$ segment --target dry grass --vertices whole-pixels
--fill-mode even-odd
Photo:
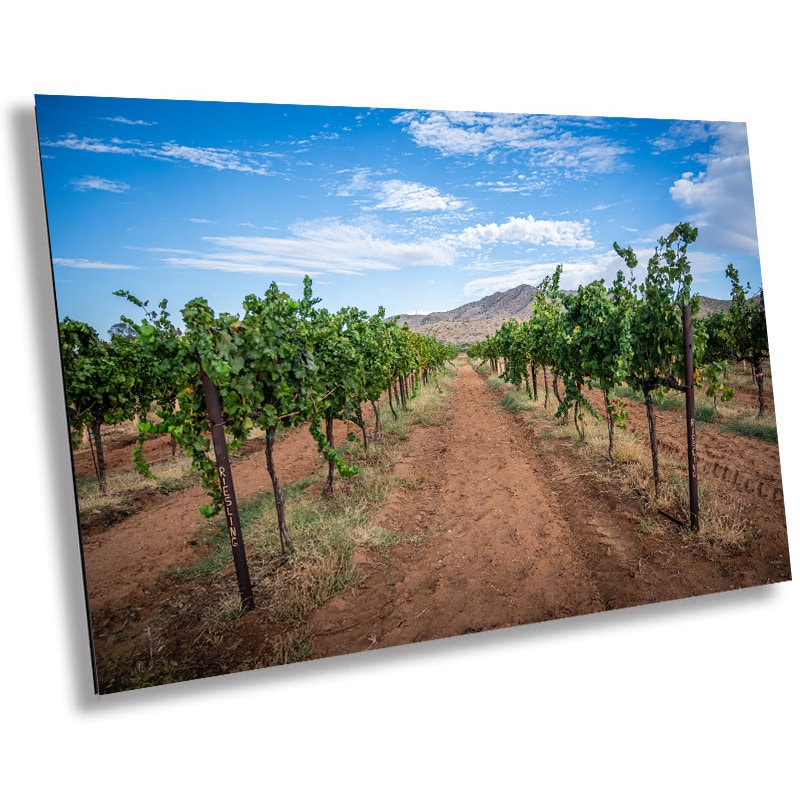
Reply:
[[[711,558],[750,552],[759,534],[758,527],[753,524],[747,513],[747,509],[745,505],[700,483],[698,488],[700,516],[699,531],[686,530],[686,541],[699,549]],[[685,476],[674,471],[669,480],[665,482],[659,507],[689,509],[688,481]]]
[[[649,444],[640,437],[633,433],[625,430],[620,430],[615,433],[615,441],[613,450],[613,454],[616,461],[621,464],[635,464],[644,463],[649,457]]]
[[[387,493],[397,482],[389,470],[403,448],[401,444],[411,426],[441,424],[446,420],[446,400],[455,385],[455,369],[419,391],[395,422],[386,403],[381,404],[383,435],[378,442],[370,442],[370,452],[365,455],[359,434],[355,441],[344,443],[341,449],[348,463],[359,465],[360,473],[347,478],[335,477],[333,494],[325,499],[320,492],[327,466],[284,490],[287,523],[295,552],[284,556],[281,552],[273,494],[269,493],[240,504],[239,512],[254,592],[265,600],[264,608],[269,623],[283,629],[268,665],[307,659],[312,653],[311,639],[300,626],[312,610],[343,591],[357,587],[364,577],[352,555],[362,547],[380,554],[404,536],[375,526],[371,519],[382,505]],[[229,588],[202,609],[201,639],[210,641],[225,634],[242,612],[238,591]],[[205,560],[180,571],[185,578],[216,574],[220,569],[230,569],[230,549],[226,530],[221,525],[215,536],[215,552]]]
[[[139,491],[149,489],[155,485],[153,481],[140,475],[132,470],[109,474],[106,479],[107,491],[105,495],[101,495],[96,477],[80,478],[76,481],[79,507],[81,514],[103,511],[125,504],[130,496]],[[191,468],[191,460],[181,455],[174,457],[150,466],[156,481],[155,486],[166,492],[172,491],[192,485],[196,480]]]
[[[253,669],[305,660],[313,656],[313,641],[304,621],[312,610],[335,595],[358,586],[364,577],[354,553],[363,548],[383,558],[395,542],[420,537],[419,531],[406,534],[387,531],[372,524],[373,514],[383,503],[386,492],[398,482],[391,474],[391,465],[402,450],[402,441],[412,425],[441,424],[447,420],[447,400],[455,381],[455,368],[421,389],[395,423],[386,402],[381,404],[383,438],[370,444],[370,453],[365,456],[360,439],[347,444],[346,461],[360,465],[360,473],[347,478],[336,477],[333,495],[324,499],[321,490],[327,468],[323,467],[304,480],[285,488],[287,521],[296,552],[285,557],[281,554],[273,494],[269,492],[238,505],[248,556],[248,567],[258,608],[271,632],[270,645],[264,653],[241,658],[239,663],[225,666],[232,671]],[[209,521],[207,532],[210,551],[207,557],[163,575],[184,583],[180,615],[193,621],[193,650],[223,648],[238,632],[243,611],[236,583],[219,575],[233,572],[227,526]],[[114,680],[127,689],[205,676],[188,658],[182,665],[166,659],[157,647],[134,664],[121,667]]]
[[[547,411],[540,394],[540,400],[524,413],[525,421],[536,430],[538,439],[556,439],[569,444],[577,455],[593,469],[597,482],[606,485],[613,483],[617,492],[642,501],[640,531],[644,534],[662,535],[666,526],[673,526],[659,511],[688,521],[689,498],[685,462],[663,448],[659,452],[659,470],[661,477],[661,492],[657,503],[654,490],[652,460],[649,443],[645,435],[628,429],[616,429],[613,449],[615,469],[608,469],[608,433],[605,418],[595,418],[586,411],[583,418],[584,436],[580,436],[573,423],[571,413],[566,425],[554,417],[555,403],[553,397]],[[705,486],[700,485],[700,530],[695,533],[686,528],[686,542],[714,560],[750,551],[758,536],[758,529],[748,517],[747,508]],[[736,400],[726,404],[719,403],[713,424],[724,425],[739,421],[744,425],[761,426],[767,430],[766,438],[775,419],[769,415],[759,422],[756,411]],[[704,398],[699,404],[702,408],[707,404]]]
[[[759,530],[748,518],[745,507],[739,504],[723,503],[719,497],[714,496],[701,500],[701,526],[699,532],[689,535],[710,555],[733,553],[737,554],[751,551],[759,535]]]
[[[276,624],[291,625],[300,622],[311,610],[342,591],[357,586],[362,578],[351,557],[357,547],[383,547],[391,538],[387,533],[371,525],[370,516],[382,503],[389,480],[379,467],[367,467],[358,475],[337,482],[333,496],[323,500],[319,491],[319,482],[304,482],[287,490],[286,505],[288,526],[295,550],[278,569],[281,558],[274,503],[271,494],[262,498],[254,512],[250,514],[243,534],[248,544],[251,573],[270,599],[269,616]]]

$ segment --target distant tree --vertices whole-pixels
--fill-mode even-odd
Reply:
[[[730,340],[728,320],[728,312],[723,310],[717,310],[710,313],[699,321],[706,334],[706,359],[728,362],[735,357]]]
[[[139,416],[146,421],[148,412],[154,407],[162,408],[175,406],[181,386],[175,371],[173,360],[179,348],[182,331],[171,322],[166,299],[162,299],[157,310],[149,308],[149,301],[142,301],[126,290],[117,290],[113,295],[125,298],[142,311],[144,318],[141,324],[126,316],[109,329],[113,340],[120,348],[131,347],[136,361],[135,386]],[[134,460],[143,473],[147,473],[142,454],[143,437],[134,449]],[[172,454],[176,456],[177,442],[175,435],[170,433]]]
[[[127,322],[122,321],[116,323],[109,328],[108,332],[109,338],[120,337],[128,339],[134,339],[138,336],[137,332],[133,326]]]
[[[103,341],[92,327],[85,323],[65,318],[59,325],[62,366],[69,423],[73,433],[73,443],[77,442],[84,428],[88,430],[90,443],[95,460],[95,469],[101,494],[106,494],[106,473],[100,426],[118,423],[131,418],[135,412],[137,401],[134,378],[136,373],[131,347],[119,347],[116,343]]]
[[[730,263],[726,270],[726,275],[731,281],[732,286],[731,295],[732,300],[727,319],[727,334],[733,357],[739,361],[744,361],[750,365],[758,387],[759,403],[759,417],[764,416],[765,404],[763,384],[763,363],[769,356],[766,321],[762,290],[752,297],[747,297],[750,287],[749,283],[744,286],[740,284],[738,270]]]
[[[564,265],[558,264],[552,276],[546,276],[537,287],[533,300],[530,320],[526,327],[529,347],[532,361],[542,365],[545,390],[545,409],[549,404],[549,391],[546,365],[552,365],[552,386],[559,405],[563,402],[558,389],[559,371],[556,354],[560,346],[559,340],[563,333],[562,317],[563,309],[563,296],[560,290],[560,280]],[[566,422],[566,417],[561,417]]]

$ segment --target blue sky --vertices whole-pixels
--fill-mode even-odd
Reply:
[[[262,294],[272,281],[297,298],[306,273],[326,308],[354,305],[372,312],[382,305],[389,314],[445,310],[521,283],[536,284],[562,262],[564,289],[602,277],[610,282],[623,265],[612,244],[634,247],[645,264],[659,238],[683,220],[699,227],[699,239],[690,249],[695,291],[712,297],[729,298],[725,267],[732,261],[755,291],[761,284],[746,128],[743,123],[535,115],[37,95],[36,109],[58,313],[90,323],[102,335],[134,307],[112,293],[123,288],[154,305],[165,296],[177,325],[181,309],[190,298],[204,296],[215,310],[239,313],[246,294]]]

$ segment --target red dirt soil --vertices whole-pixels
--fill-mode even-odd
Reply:
[[[353,555],[365,581],[317,608],[304,623],[317,658],[721,591],[791,579],[777,445],[723,433],[711,424],[700,427],[698,435],[700,481],[729,503],[744,505],[759,533],[750,552],[708,554],[674,524],[643,526],[643,520],[658,519],[633,492],[625,491],[610,463],[590,463],[569,440],[541,435],[542,430],[498,406],[498,397],[466,362],[460,361],[454,393],[449,398],[445,424],[413,428],[392,473],[401,480],[373,521],[385,529],[420,535],[391,548],[388,557],[367,549]],[[199,609],[182,585],[163,576],[166,569],[194,561],[206,552],[198,508],[206,500],[201,489],[192,488],[164,496],[154,491],[142,496],[123,520],[83,524],[83,546],[99,691],[126,689],[119,677],[134,664],[156,656],[181,666],[173,679],[219,674],[274,663],[275,637],[281,634],[261,604],[235,621],[235,638],[196,647]],[[311,436],[301,428],[275,443],[282,481],[287,484],[320,471],[320,459]],[[239,499],[272,490],[260,450],[233,463],[236,491]],[[660,447],[680,458],[685,451],[685,421],[677,411],[658,414]],[[130,441],[116,447],[110,438],[107,457],[111,469],[130,469]],[[155,439],[148,444],[150,458],[169,454],[169,442]],[[643,409],[632,407],[629,427],[647,430]],[[92,470],[90,457],[78,451],[75,461],[78,475]],[[220,593],[219,582],[235,580],[227,568],[205,592]]]

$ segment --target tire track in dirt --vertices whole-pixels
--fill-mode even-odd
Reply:
[[[626,531],[624,539],[632,552],[628,564],[638,578],[622,587],[632,604],[636,601],[635,592],[650,586],[649,602],[734,589],[791,579],[779,455],[777,445],[718,430],[715,425],[702,423],[697,426],[697,450],[702,515],[706,498],[713,499],[719,512],[731,512],[733,524],[748,524],[755,535],[754,552],[717,552],[713,558],[702,552],[701,537],[693,539],[678,527],[669,527],[663,536],[640,536],[635,529]],[[664,451],[682,466],[681,476],[685,478],[687,445],[685,417],[681,410],[657,412],[658,450]],[[613,520],[613,508],[623,502],[623,508],[636,510],[634,520],[644,521],[649,513],[634,500],[621,498],[610,465],[605,465],[608,480],[578,484],[575,489],[599,508],[607,504]],[[647,440],[648,429],[644,404],[630,402],[626,427]],[[559,458],[550,457],[540,441],[536,450],[555,475],[562,459],[569,461],[569,447],[562,442],[558,444]],[[599,568],[603,561],[603,550],[595,546],[587,552],[587,558]],[[596,407],[602,407],[601,395],[596,392],[589,394]],[[598,543],[598,539],[582,538],[581,543],[585,548]],[[558,494],[559,498],[567,496],[568,487],[565,483]],[[582,504],[573,504],[578,513]]]
[[[513,418],[497,406],[496,399],[469,365],[460,366],[449,421],[441,427],[415,430],[407,448],[407,456],[394,473],[407,484],[394,491],[374,523],[398,531],[418,531],[425,534],[422,542],[395,545],[385,565],[375,557],[364,558],[372,572],[362,586],[332,600],[313,613],[309,621],[314,641],[314,657],[323,657],[599,611],[606,607],[590,570],[572,542],[569,522],[553,509],[550,485],[532,470],[532,453]]]
[[[718,431],[709,425],[700,423],[697,428],[698,434],[697,452],[699,481],[717,479],[743,493],[750,494],[780,505],[781,516],[784,499],[778,451],[775,445],[729,433]],[[659,432],[659,444],[675,458],[682,461],[687,457],[685,422],[677,412],[665,412],[656,424],[665,429],[663,433]],[[742,463],[743,455],[747,460],[747,464]]]
[[[605,608],[610,610],[704,594],[733,587],[720,583],[719,570],[711,561],[685,547],[677,527],[665,539],[641,536],[641,523],[645,513],[635,495],[621,493],[614,481],[604,479],[603,469],[588,469],[563,441],[538,442],[531,433],[529,440],[538,457],[533,469],[550,481],[553,507],[570,520],[573,544],[591,570]]]
[[[719,492],[724,492],[736,498],[738,502],[751,508],[758,508],[758,519],[778,534],[786,529],[783,486],[779,450],[776,444],[721,430],[715,423],[697,423],[697,451],[699,483]],[[687,457],[687,442],[685,414],[681,407],[670,411],[656,411],[657,434],[659,451],[667,454],[677,462],[685,464]],[[643,437],[649,436],[644,403],[628,400],[627,407],[629,415],[625,426]],[[590,392],[589,396],[596,408],[602,408],[602,396],[597,392]]]
[[[648,535],[641,528],[647,513],[634,493],[622,491],[609,466],[593,466],[560,437],[540,438],[523,417],[501,410],[494,395],[469,365],[461,365],[447,425],[414,431],[394,474],[404,483],[393,492],[374,523],[396,531],[422,533],[421,541],[395,545],[384,563],[375,555],[361,552],[360,559],[368,574],[363,585],[329,601],[313,613],[308,621],[317,658],[593,612],[706,594],[786,579],[780,529],[774,546],[760,542],[759,559],[747,555],[710,559],[675,527]],[[734,440],[710,430],[701,451],[710,472],[724,473],[729,447],[743,447]],[[732,474],[729,481],[757,494],[775,496],[774,448],[757,478],[740,481]],[[686,430],[673,418],[659,429],[675,448]]]

